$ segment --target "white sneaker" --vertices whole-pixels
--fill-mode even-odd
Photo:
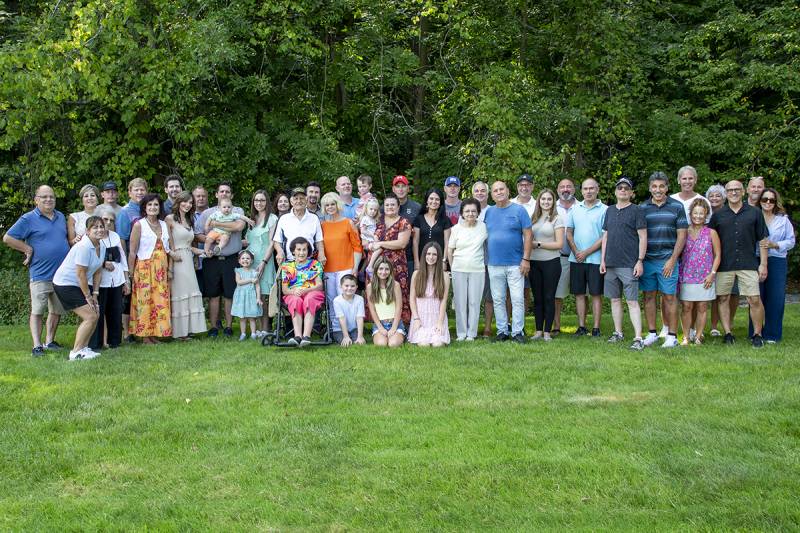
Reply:
[[[662,338],[666,338],[669,333],[669,329],[668,326],[664,325],[661,330],[659,334],[659,337]]]
[[[465,341],[466,337],[457,337],[456,340],[458,342],[460,342]]]
[[[254,333],[252,333],[250,337],[252,341],[253,340],[257,340],[261,337],[258,334]]]
[[[656,333],[650,332],[649,332],[646,337],[642,340],[644,346],[649,346],[653,344],[658,340],[658,336]]]
[[[85,346],[84,348],[75,352],[70,352],[69,357],[70,361],[82,360],[86,360],[95,358],[101,355],[99,352],[96,352]]]
[[[661,344],[661,348],[673,348],[678,346],[678,342],[677,337],[676,335],[667,335],[666,339],[662,345]]]
[[[688,338],[690,342],[694,342],[697,336],[696,335],[696,331],[694,328],[690,328]]]
[[[717,337],[722,336],[721,332],[717,329],[713,329],[710,331],[710,335],[713,337]]]
[[[242,333],[239,337],[239,341],[243,341],[247,339],[247,335],[244,333]]]

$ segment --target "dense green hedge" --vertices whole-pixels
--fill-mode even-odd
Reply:
[[[27,325],[30,314],[30,299],[28,271],[21,267],[10,269],[0,267],[0,325]],[[76,317],[73,313],[69,313],[62,319],[62,323],[76,323]]]

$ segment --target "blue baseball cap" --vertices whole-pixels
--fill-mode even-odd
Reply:
[[[455,185],[461,186],[461,182],[459,178],[455,176],[450,176],[445,179],[444,186]]]
[[[523,173],[517,178],[516,183],[519,183],[523,181],[527,181],[532,184],[534,181],[533,177],[529,174],[527,173]]]

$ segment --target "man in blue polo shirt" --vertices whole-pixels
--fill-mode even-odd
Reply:
[[[36,191],[34,200],[36,207],[19,218],[3,237],[3,242],[13,249],[21,252],[26,256],[23,265],[29,268],[31,303],[31,313],[29,322],[33,345],[32,355],[36,357],[44,354],[45,349],[58,349],[62,347],[54,340],[60,318],[64,311],[54,291],[52,280],[56,271],[69,251],[66,228],[66,221],[64,215],[55,209],[56,201],[53,189],[42,184]],[[48,311],[45,344],[40,343],[44,310]]]
[[[352,184],[348,176],[341,176],[336,181],[335,188],[343,205],[343,208],[341,213],[344,218],[347,218],[355,221],[357,218],[356,208],[358,204],[358,199],[352,197]]]
[[[669,331],[661,348],[671,348],[678,345],[677,338],[678,311],[677,294],[679,266],[678,261],[685,243],[688,225],[683,204],[668,195],[668,178],[664,172],[656,171],[649,177],[649,190],[652,197],[639,205],[644,212],[647,225],[647,251],[645,257],[643,273],[640,279],[640,287],[645,295],[645,314],[649,331],[643,342],[645,346],[653,345],[658,338],[656,327],[657,306],[656,301],[657,293],[661,293],[665,313],[662,318]]]
[[[603,226],[607,206],[598,200],[599,185],[596,180],[590,178],[583,181],[581,188],[583,199],[572,207],[566,224],[567,232],[567,241],[571,250],[569,258],[570,264],[570,289],[576,300],[576,309],[578,320],[578,327],[574,335],[578,337],[589,333],[586,327],[587,308],[586,303],[586,295],[587,289],[592,299],[593,321],[592,336],[597,338],[601,336],[600,327],[604,281],[600,269]]]
[[[496,205],[487,210],[484,220],[488,233],[487,245],[488,257],[488,270],[497,330],[497,341],[509,340],[508,315],[506,308],[506,290],[510,294],[512,305],[511,339],[519,343],[525,343],[526,339],[523,333],[524,321],[524,280],[529,272],[532,241],[531,219],[523,207],[511,202],[509,190],[505,182],[497,181],[492,186],[492,197]]]

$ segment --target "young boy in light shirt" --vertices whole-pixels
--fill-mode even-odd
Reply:
[[[348,274],[341,277],[340,282],[341,293],[333,301],[333,312],[334,318],[331,322],[331,332],[334,340],[343,347],[347,347],[355,343],[362,345],[366,343],[363,334],[365,310],[363,297],[356,294],[357,286],[357,280],[353,275]]]

